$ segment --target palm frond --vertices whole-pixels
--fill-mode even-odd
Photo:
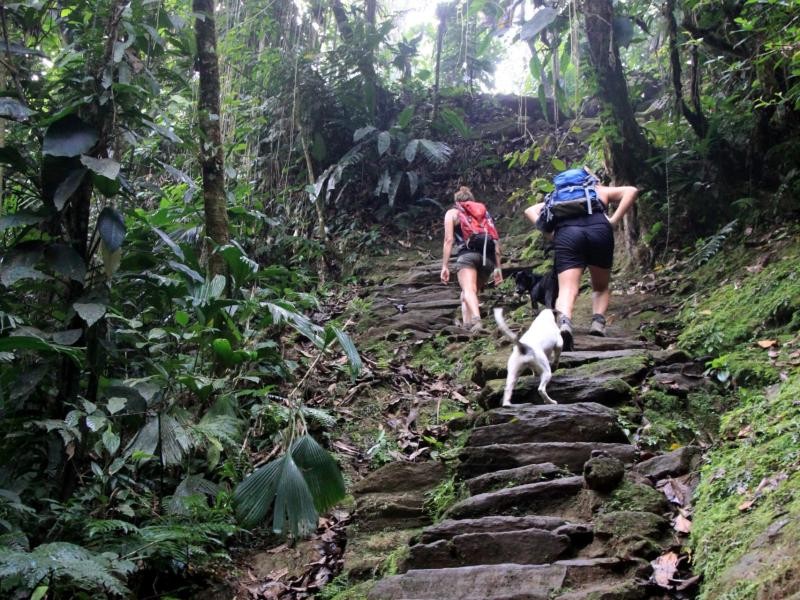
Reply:
[[[294,441],[291,450],[291,454],[302,473],[313,498],[314,504],[318,511],[322,512],[330,508],[346,496],[346,488],[339,467],[330,454],[323,448],[309,435],[304,435]]]
[[[326,428],[331,428],[335,426],[337,422],[336,418],[324,410],[306,406],[301,406],[300,410],[304,418],[313,421]]]
[[[452,155],[453,149],[448,145],[442,142],[434,141],[426,139],[419,139],[419,145],[428,161],[437,165],[443,165],[447,163]]]
[[[275,500],[273,523],[273,532],[281,533],[289,529],[294,536],[308,536],[316,529],[318,522],[318,515],[315,505],[315,499],[303,474],[294,460],[291,453],[284,456],[283,466]]]
[[[234,501],[237,518],[245,527],[253,527],[264,520],[273,503],[286,456],[282,456],[260,467],[238,484],[234,492]]]
[[[214,498],[220,489],[219,485],[204,478],[198,475],[189,475],[177,486],[173,495],[168,504],[168,512],[174,514],[189,515],[190,511],[185,501],[194,496],[206,496]]]

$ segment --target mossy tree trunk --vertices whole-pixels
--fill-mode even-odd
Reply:
[[[208,271],[210,275],[224,274],[226,269],[222,256],[215,252],[213,247],[228,244],[230,237],[225,193],[224,164],[221,131],[220,106],[220,82],[215,29],[214,6],[212,0],[193,0],[193,9],[196,14],[195,29],[198,56],[197,61],[200,81],[199,85],[198,114],[200,133],[200,156],[203,180],[204,207],[208,258]]]
[[[598,96],[603,106],[601,117],[605,141],[605,161],[615,185],[646,185],[655,183],[655,177],[647,162],[654,152],[635,118],[629,97],[627,85],[620,59],[618,46],[613,34],[613,8],[611,0],[585,0],[584,5],[585,22],[590,60],[595,72]],[[623,218],[623,237],[626,250],[629,256],[636,256],[635,246],[639,236],[636,205]]]

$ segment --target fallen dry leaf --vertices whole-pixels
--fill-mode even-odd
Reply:
[[[738,508],[739,511],[745,511],[749,509],[754,503],[756,499],[752,499],[744,502],[739,505]]]
[[[771,347],[777,344],[777,340],[774,340],[767,339],[763,340],[759,340],[757,343],[758,346],[764,349],[770,348]]]
[[[692,526],[692,522],[681,514],[677,515],[673,524],[674,529],[679,532],[687,534],[691,532]]]
[[[671,580],[677,570],[677,566],[680,559],[677,553],[670,551],[660,556],[650,563],[653,568],[653,578],[656,584],[664,588],[671,588]]]
[[[753,429],[751,425],[747,425],[740,430],[737,435],[737,438],[744,438],[748,437],[753,434]]]

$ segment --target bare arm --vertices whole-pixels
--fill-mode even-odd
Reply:
[[[601,198],[605,200],[608,205],[616,204],[617,206],[612,216],[609,217],[609,221],[612,225],[616,225],[633,204],[638,195],[638,189],[633,186],[619,186],[613,187],[601,186],[597,186],[597,191]]]
[[[540,202],[525,209],[524,214],[535,226],[537,222],[542,210],[544,206],[544,202]]]
[[[446,212],[444,219],[444,232],[443,251],[442,268],[440,278],[443,283],[448,283],[450,275],[448,265],[450,258],[454,241],[454,209],[451,209]]]

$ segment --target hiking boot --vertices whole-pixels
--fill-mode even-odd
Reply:
[[[602,314],[594,314],[592,318],[589,334],[594,336],[605,337],[606,320]]]
[[[472,334],[476,334],[484,330],[481,319],[477,318],[472,321],[468,331]]]
[[[559,327],[563,342],[563,351],[572,351],[574,346],[573,343],[573,332],[571,319],[562,315],[560,319],[560,323]]]

